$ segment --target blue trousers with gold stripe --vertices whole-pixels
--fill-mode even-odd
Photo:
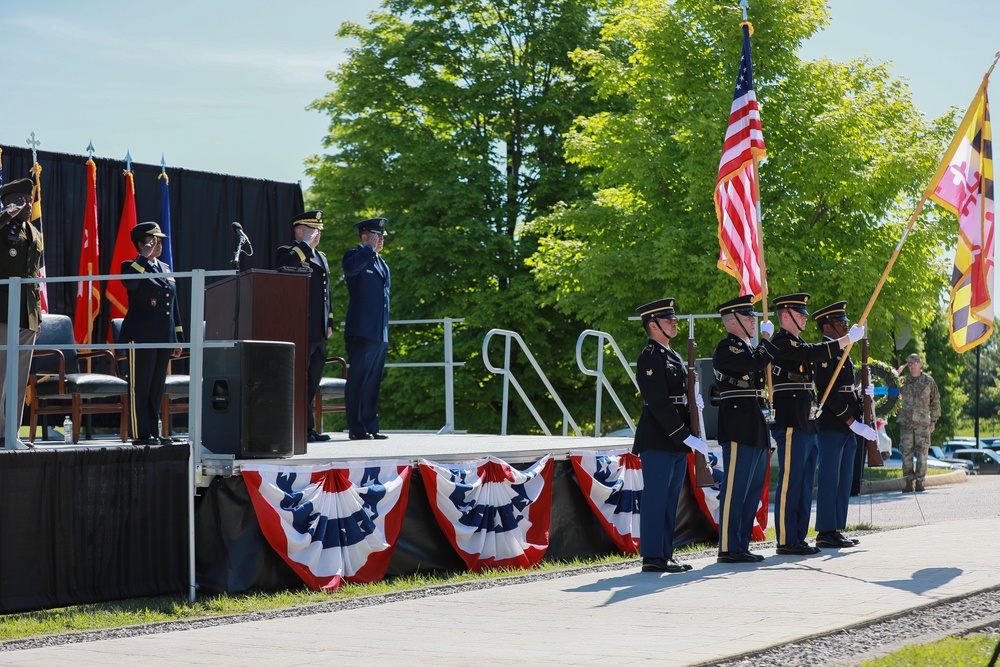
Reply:
[[[643,488],[640,500],[640,555],[645,558],[673,558],[673,540],[679,495],[687,469],[687,455],[683,453],[676,453],[657,450],[646,450],[639,454],[642,466],[643,480]]]
[[[779,469],[775,495],[774,510],[775,529],[778,546],[791,546],[804,543],[809,528],[813,490],[818,452],[818,439],[816,434],[805,432],[799,429],[775,427],[771,431],[777,446]]]
[[[748,551],[753,529],[754,521],[763,490],[769,456],[769,449],[729,442],[723,442],[722,447],[725,474],[719,492],[720,509],[719,514],[719,552],[743,553]]]
[[[856,435],[852,432],[841,432],[823,429],[818,435],[818,481],[816,515],[815,525],[817,532],[838,531],[846,528],[850,494],[853,480],[855,454],[858,449]]]

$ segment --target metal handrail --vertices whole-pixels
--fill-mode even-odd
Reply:
[[[602,408],[602,386],[608,390],[619,411],[625,419],[630,429],[635,432],[635,424],[608,380],[604,372],[604,351],[605,345],[609,344],[631,380],[637,391],[639,391],[639,387],[630,366],[611,335],[605,332],[586,328],[578,337],[576,347],[576,359],[578,367],[585,375],[598,378],[596,385],[596,408],[594,437],[600,437],[601,416]],[[583,362],[582,353],[583,340],[589,336],[594,336],[597,340],[597,370],[592,370],[587,368]]]
[[[561,410],[563,417],[563,437],[568,435],[568,425],[572,425],[576,435],[582,436],[582,433],[523,340],[516,332],[500,329],[491,329],[484,337],[482,351],[484,364],[490,372],[503,375],[504,380],[503,387],[501,436],[507,436],[507,426],[509,387],[512,383],[540,427],[548,437],[552,435],[521,386],[513,376],[510,367],[511,339],[516,341],[539,377]],[[490,363],[488,355],[489,342],[494,335],[502,335],[505,339],[504,368],[498,368]]]

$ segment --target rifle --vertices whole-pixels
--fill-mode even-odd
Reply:
[[[694,336],[693,317],[689,321],[687,393],[691,431],[705,440],[705,433],[702,423],[701,414],[697,407],[697,394],[698,386],[696,374],[696,361],[695,354],[696,344]],[[699,452],[694,452],[695,462],[695,485],[700,488],[712,486],[715,484],[712,469],[704,455]]]
[[[861,380],[863,412],[863,422],[877,431],[875,424],[873,398],[866,391],[871,384],[871,377],[869,361],[869,344],[867,336],[862,339],[862,376]],[[867,461],[869,467],[882,467],[884,463],[876,441],[866,441]]]

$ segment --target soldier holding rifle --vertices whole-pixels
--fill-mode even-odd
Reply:
[[[815,525],[817,532],[816,546],[826,548],[851,547],[858,544],[857,540],[846,538],[841,532],[846,526],[855,455],[857,448],[856,435],[868,440],[875,440],[877,435],[874,429],[863,422],[860,392],[855,388],[855,369],[849,355],[841,366],[826,404],[818,419],[818,484]],[[817,323],[827,344],[849,334],[849,320],[846,314],[847,301],[838,301],[814,312],[812,316]],[[814,368],[817,387],[825,387],[834,381],[834,372],[844,351],[836,351],[833,360],[818,362]]]
[[[756,316],[752,304],[752,295],[745,295],[716,306],[728,334],[717,346],[713,356],[715,375],[715,389],[719,399],[718,426],[718,440],[722,448],[725,474],[719,493],[719,544],[718,563],[754,563],[764,560],[763,556],[751,553],[749,547],[755,517],[762,494],[770,451],[765,412],[764,390],[766,379],[765,370],[777,350],[768,340],[762,340],[759,345],[753,346],[752,339],[756,330]],[[761,333],[769,338],[775,327],[769,322],[762,322]]]
[[[677,322],[674,298],[664,298],[637,308],[649,341],[637,360],[636,379],[644,402],[634,439],[633,452],[640,456],[643,474],[643,491],[640,504],[640,548],[643,572],[682,572],[692,569],[690,565],[678,563],[673,557],[673,540],[678,500],[687,467],[687,453],[693,450],[708,454],[705,442],[691,433],[686,393],[687,378],[683,360],[678,353],[670,348],[670,341],[677,336]]]
[[[809,545],[805,539],[809,528],[813,489],[818,451],[817,403],[813,378],[813,364],[836,359],[838,351],[864,337],[864,326],[854,324],[847,334],[837,339],[815,344],[807,344],[799,336],[806,328],[809,314],[806,308],[810,294],[796,293],[773,298],[773,303],[781,328],[771,340],[777,349],[771,369],[775,418],[771,433],[777,444],[779,469],[774,508],[778,555],[809,555],[819,553],[819,548]]]

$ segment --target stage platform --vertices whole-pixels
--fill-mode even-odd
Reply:
[[[315,465],[339,461],[393,459],[409,460],[412,464],[421,458],[443,463],[453,463],[474,460],[490,455],[508,462],[529,462],[551,453],[558,460],[565,460],[572,450],[607,450],[632,448],[632,437],[589,437],[529,435],[441,434],[423,432],[387,432],[388,440],[349,440],[347,433],[329,433],[331,441],[307,443],[307,454],[278,459],[236,459],[236,465],[249,461],[256,463],[271,463],[285,465]]]

